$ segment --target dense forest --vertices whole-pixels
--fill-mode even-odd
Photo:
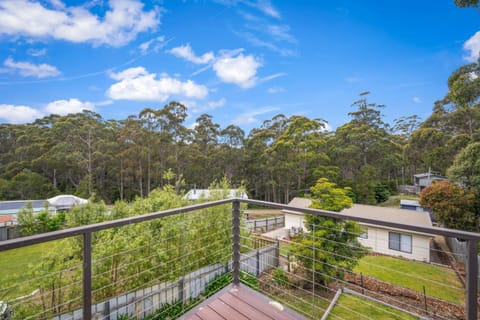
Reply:
[[[287,117],[281,114],[264,121],[262,125],[246,134],[239,126],[231,125],[223,128],[208,114],[199,115],[193,129],[186,128],[187,108],[176,101],[159,108],[145,108],[137,115],[132,115],[122,120],[106,120],[96,113],[89,111],[65,116],[51,115],[29,124],[0,124],[0,200],[45,198],[60,193],[70,193],[85,197],[94,197],[112,203],[119,199],[130,200],[137,196],[145,197],[154,189],[173,182],[179,190],[208,187],[211,181],[227,177],[234,185],[244,185],[251,197],[276,202],[287,202],[294,196],[303,194],[320,178],[326,178],[342,187],[351,187],[354,200],[361,203],[375,203],[381,201],[390,192],[395,192],[399,185],[411,183],[413,174],[430,170],[446,175],[456,156],[466,147],[480,140],[480,64],[472,63],[456,69],[448,79],[448,93],[434,104],[432,114],[423,121],[415,114],[396,119],[393,123],[386,123],[382,114],[384,106],[369,100],[368,92],[360,94],[358,101],[353,101],[349,121],[332,132],[326,131],[325,120],[299,116]]]

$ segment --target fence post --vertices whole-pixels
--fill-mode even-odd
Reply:
[[[233,284],[238,285],[240,282],[240,203],[237,199],[232,202],[232,263],[232,276]]]
[[[467,291],[466,304],[466,311],[467,319],[470,320],[477,319],[477,309],[478,271],[478,245],[477,240],[471,239],[467,241],[467,262],[466,269],[467,273],[466,286]]]
[[[92,265],[91,264],[91,233],[87,232],[83,234],[83,285],[82,289],[83,299],[83,319],[90,320],[92,311],[91,310],[92,301],[91,292],[92,287],[91,284]]]
[[[256,276],[258,277],[260,273],[260,249],[257,249],[256,252]]]
[[[280,263],[280,241],[277,239],[275,251],[275,267],[279,267]]]

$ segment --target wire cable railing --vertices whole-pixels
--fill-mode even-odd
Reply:
[[[345,293],[354,303],[399,319],[408,319],[411,313],[445,320],[451,315],[440,314],[434,307],[446,303],[463,309],[463,318],[477,319],[477,284],[478,264],[476,252],[480,234],[432,227],[423,227],[387,222],[381,222],[322,210],[293,208],[285,205],[245,199],[227,199],[191,206],[68,229],[55,232],[0,242],[0,251],[14,249],[48,241],[79,237],[70,243],[75,253],[74,257],[58,264],[61,268],[40,270],[16,283],[0,288],[0,298],[6,300],[10,308],[21,310],[21,304],[33,306],[33,314],[13,315],[25,319],[43,317],[50,318],[67,314],[81,314],[82,319],[106,319],[113,315],[127,314],[132,317],[143,317],[154,314],[161,314],[172,319],[202,302],[205,298],[220,290],[221,286],[211,287],[210,282],[228,277],[227,283],[248,285],[310,319],[319,319],[327,310],[338,289],[351,290]],[[241,223],[240,206],[241,202],[280,209],[293,209],[300,212],[342,220],[346,219],[372,225],[377,224],[397,230],[458,238],[466,241],[468,247],[466,269],[466,288],[433,278],[426,278],[398,268],[369,261],[361,261],[364,267],[422,284],[428,288],[433,287],[456,292],[463,302],[457,303],[407,287],[381,280],[367,274],[355,272],[352,268],[358,259],[347,252],[367,252],[357,241],[346,241],[342,238],[359,238],[363,233],[320,224],[310,225],[310,232],[304,232],[292,241],[267,241],[251,233],[251,229]],[[341,311],[359,319],[369,317],[347,303],[338,303],[328,319],[345,319]],[[35,288],[36,283],[49,284],[34,294],[27,294],[17,299],[11,297],[11,292],[22,288]],[[420,250],[444,254],[442,248],[432,248],[411,242],[411,252]],[[216,207],[223,208],[223,213],[210,220],[205,219],[213,214]],[[292,253],[287,256],[279,254],[285,244]],[[381,236],[376,240],[388,243],[389,237]],[[131,307],[142,304],[142,310]],[[224,206],[233,203],[232,210]],[[394,309],[407,310],[403,314]],[[150,229],[160,231],[149,234]]]

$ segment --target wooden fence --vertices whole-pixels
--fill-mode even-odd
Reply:
[[[212,280],[217,276],[231,271],[231,261],[225,265],[219,264],[210,265],[190,273],[174,281],[160,283],[150,287],[144,288],[124,294],[96,304],[92,305],[92,319],[96,319],[115,320],[125,315],[135,316],[142,318],[152,314],[164,304],[169,303],[169,304],[180,301],[186,301],[191,298],[197,298],[207,287]],[[276,242],[241,255],[240,262],[240,269],[258,276],[262,272],[267,271],[278,266],[279,246]],[[83,316],[83,310],[79,309],[70,313],[59,315],[52,318],[54,320],[81,320]]]
[[[285,226],[285,217],[283,216],[277,216],[273,217],[260,219],[245,220],[246,228],[254,233],[262,233],[270,231],[275,229],[282,228]]]

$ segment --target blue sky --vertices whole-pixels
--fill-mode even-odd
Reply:
[[[232,124],[239,125],[247,132],[278,113],[288,116],[296,114],[325,119],[333,129],[349,120],[348,113],[354,109],[350,106],[362,91],[370,91],[369,100],[386,106],[383,112],[387,121],[417,113],[424,120],[431,112],[434,101],[443,98],[447,91],[447,80],[452,71],[462,65],[477,59],[480,48],[480,16],[476,9],[461,9],[454,6],[453,0],[437,1],[314,1],[225,0],[209,1],[71,0],[0,0],[0,123],[25,123],[51,113],[66,114],[84,109],[94,110],[107,119],[123,119],[147,107],[160,108],[171,100],[181,101],[189,108],[188,126],[192,125],[200,114],[209,112],[222,127]]]

